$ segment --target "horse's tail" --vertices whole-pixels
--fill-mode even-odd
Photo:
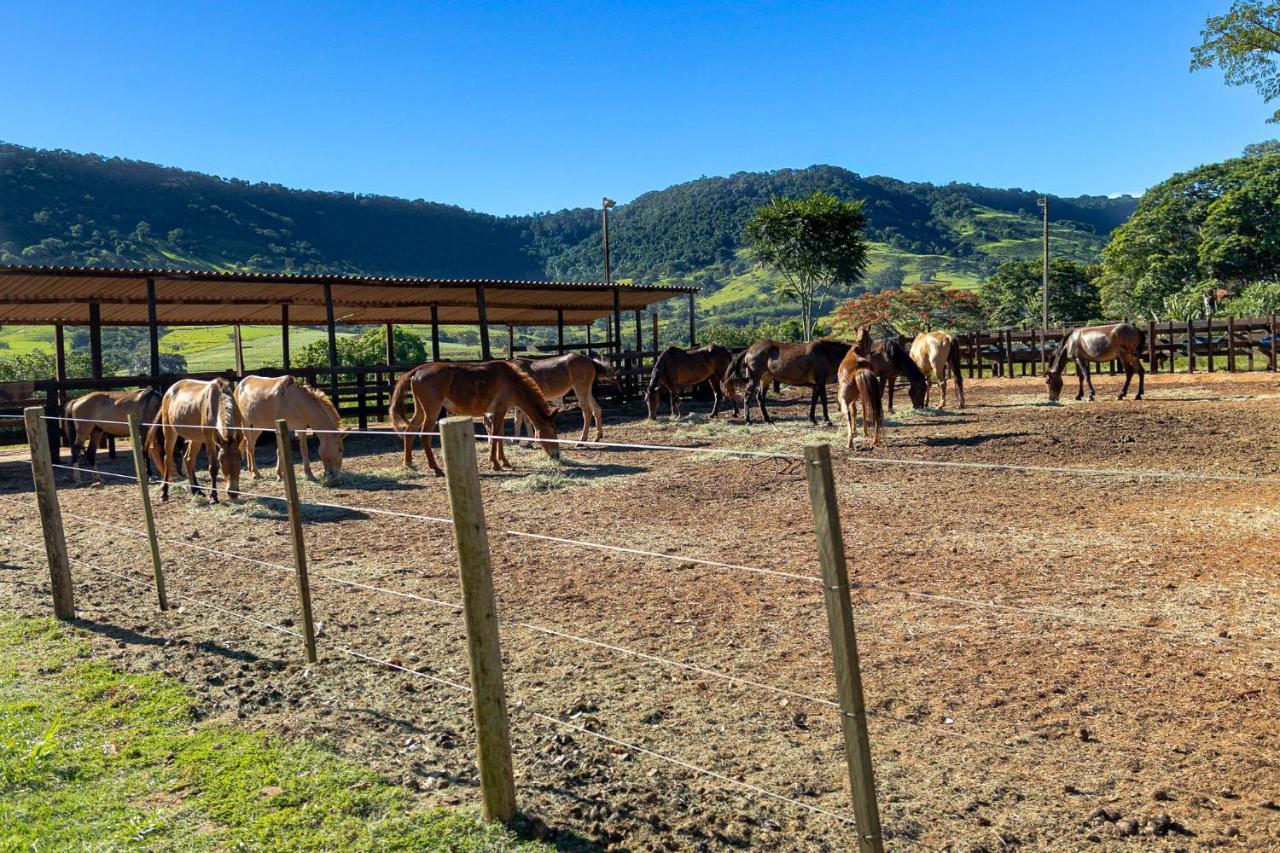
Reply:
[[[732,357],[725,374],[726,379],[732,378],[742,380],[747,378],[743,372],[743,366],[748,349],[745,349]]]
[[[864,436],[871,436],[874,429],[873,447],[879,442],[883,425],[883,413],[880,384],[878,379],[870,369],[862,368],[855,372],[855,385],[860,397],[863,408],[863,414]]]
[[[1139,327],[1136,327],[1138,335],[1138,343],[1135,355],[1141,357],[1147,355],[1147,331]]]
[[[389,415],[394,428],[398,431],[405,432],[410,425],[406,417],[405,406],[405,395],[409,389],[414,371],[410,370],[403,373],[394,386],[389,403]]]
[[[63,435],[68,446],[72,448],[73,459],[71,464],[75,465],[76,440],[77,432],[76,423],[73,419],[74,406],[75,400],[71,400],[65,405],[63,413],[65,419],[61,423]]]
[[[618,380],[612,367],[602,359],[591,356],[589,356],[595,367],[596,373],[596,380],[608,384],[618,385]]]
[[[952,336],[948,356],[948,366],[952,374],[959,394],[963,397],[963,380],[961,372],[960,350],[958,340]]]
[[[148,429],[144,443],[144,448],[147,455],[151,460],[157,472],[163,472],[164,468],[163,461],[163,450],[162,429],[158,416],[156,422]]]

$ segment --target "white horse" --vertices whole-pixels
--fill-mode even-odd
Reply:
[[[313,479],[308,452],[307,430],[317,430],[318,452],[327,480],[336,477],[341,469],[343,457],[343,440],[338,412],[327,395],[317,389],[297,383],[293,376],[267,377],[251,375],[240,380],[235,392],[237,403],[243,415],[245,428],[242,439],[249,470],[256,480],[261,477],[256,464],[255,445],[264,430],[275,430],[276,420],[283,419],[297,435],[305,476]],[[283,476],[282,454],[287,448],[278,448],[276,471],[279,476]]]
[[[927,384],[924,405],[928,406],[933,384],[935,380],[941,387],[941,407],[945,409],[947,402],[947,386],[948,370],[953,374],[957,392],[959,397],[959,408],[965,408],[965,398],[959,359],[959,350],[953,337],[943,331],[918,333],[911,346],[909,355],[925,376]]]

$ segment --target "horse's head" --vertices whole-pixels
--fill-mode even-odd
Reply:
[[[1045,375],[1045,381],[1048,387],[1049,399],[1052,403],[1058,401],[1064,384],[1061,373],[1050,372]]]
[[[343,460],[343,449],[344,433],[340,428],[334,431],[326,431],[317,433],[318,443],[318,451],[324,470],[325,481],[331,481],[337,478],[341,471]]]
[[[554,426],[554,420],[552,419],[541,429],[535,428],[535,438],[538,439],[543,449],[552,460],[559,460],[561,455],[557,432]]]
[[[656,419],[658,411],[659,399],[660,395],[659,386],[655,384],[646,389],[643,396],[647,407],[647,415],[650,420]]]
[[[221,445],[218,450],[219,463],[224,477],[227,483],[227,494],[229,499],[239,498],[239,480],[242,464],[241,444],[237,436]]]
[[[913,382],[909,386],[909,396],[914,409],[918,409],[924,407],[928,387],[927,383]]]

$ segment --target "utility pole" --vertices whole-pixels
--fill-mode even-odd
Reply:
[[[1037,202],[1043,212],[1043,252],[1042,275],[1042,330],[1047,330],[1049,319],[1049,204],[1048,196],[1038,198]],[[1048,331],[1042,331],[1041,361],[1043,365],[1047,363],[1044,343],[1043,339]]]

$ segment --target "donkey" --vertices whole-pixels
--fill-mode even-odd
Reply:
[[[1117,323],[1108,325],[1075,329],[1066,336],[1058,348],[1045,378],[1048,388],[1050,401],[1058,401],[1063,387],[1062,374],[1069,358],[1075,362],[1079,387],[1075,400],[1083,400],[1084,386],[1088,383],[1090,401],[1095,399],[1095,391],[1087,364],[1108,362],[1118,358],[1124,366],[1126,378],[1118,399],[1125,400],[1135,371],[1139,378],[1139,388],[1134,400],[1141,400],[1144,392],[1145,372],[1140,355],[1146,348],[1146,335],[1144,331],[1128,323]]]
[[[770,382],[776,380],[786,384],[812,388],[809,418],[816,426],[816,403],[821,399],[825,423],[831,424],[828,411],[827,384],[835,378],[840,364],[850,348],[850,344],[830,339],[821,339],[807,343],[782,343],[771,340],[758,341],[733,358],[726,374],[726,382],[746,385],[746,422],[751,424],[751,395],[755,394],[762,417],[767,424],[773,422],[765,407],[765,395]]]
[[[715,418],[725,394],[722,382],[733,356],[728,349],[719,345],[711,344],[687,350],[673,346],[667,347],[655,361],[645,395],[649,419],[657,418],[662,389],[667,390],[671,403],[672,416],[678,418],[682,416],[679,400],[679,389],[683,386],[690,386],[708,380],[713,394],[713,407],[710,416]],[[739,410],[737,398],[730,393],[736,419]]]

